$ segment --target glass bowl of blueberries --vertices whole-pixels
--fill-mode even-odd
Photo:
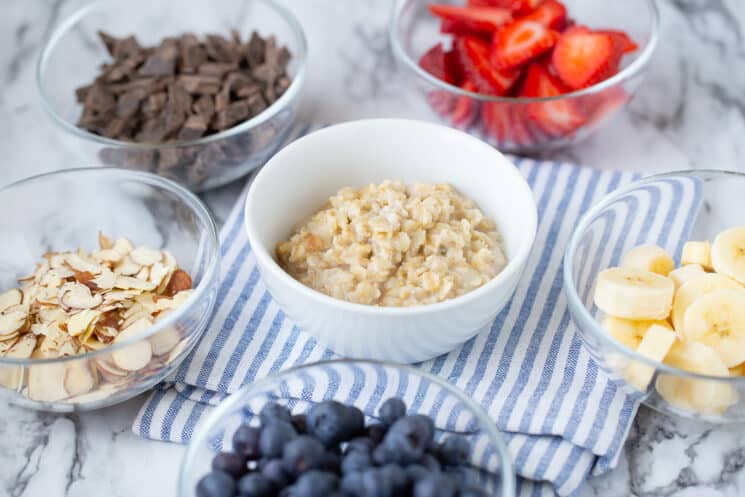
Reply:
[[[480,407],[459,390],[433,375],[408,366],[373,361],[335,360],[302,366],[287,370],[245,387],[224,401],[200,426],[191,442],[181,468],[179,495],[183,497],[273,497],[375,497],[411,495],[417,497],[511,497],[515,495],[515,475],[506,445],[495,425]]]

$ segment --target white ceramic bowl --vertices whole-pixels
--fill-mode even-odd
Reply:
[[[535,237],[537,214],[532,192],[518,170],[497,150],[473,137],[448,127],[424,122],[392,119],[377,119],[351,122],[326,128],[299,139],[276,154],[257,175],[247,197],[245,211],[246,229],[260,272],[269,291],[286,314],[302,328],[337,353],[347,357],[407,362],[426,360],[451,350],[486,328],[511,297],[522,273]],[[462,296],[436,304],[397,308],[362,305],[339,300],[316,291],[295,280],[280,267],[275,259],[275,246],[288,238],[293,228],[315,212],[342,187],[378,183],[386,179],[397,179],[406,182],[450,183],[461,193],[477,202],[484,213],[495,221],[502,235],[509,262],[498,276],[483,286]]]

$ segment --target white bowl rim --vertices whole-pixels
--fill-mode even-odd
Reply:
[[[250,245],[258,263],[269,271],[272,277],[278,278],[295,291],[323,305],[336,307],[342,310],[366,315],[405,316],[419,315],[459,307],[483,296],[510,278],[521,272],[534,244],[537,228],[537,208],[532,191],[527,182],[513,163],[492,146],[464,132],[442,125],[420,120],[387,118],[377,118],[349,121],[320,129],[300,138],[279,151],[256,175],[246,197],[244,209],[244,224]],[[488,148],[490,152],[499,156],[500,160],[508,162],[512,167],[504,167],[506,175],[513,180],[518,189],[531,200],[532,209],[524,214],[527,219],[523,222],[525,237],[517,251],[500,273],[483,285],[465,294],[437,303],[404,307],[389,307],[360,304],[334,298],[306,286],[289,275],[268,252],[266,248],[257,243],[258,235],[250,219],[249,212],[253,203],[255,189],[261,188],[266,172],[283,153],[296,147],[307,137],[319,134],[332,133],[341,128],[363,126],[369,124],[387,125],[400,124],[426,127],[435,132],[451,134],[466,142],[470,142],[473,146]]]
[[[42,364],[62,363],[98,357],[140,342],[158,333],[165,328],[174,324],[197,302],[202,300],[206,293],[219,268],[220,254],[219,235],[213,216],[201,200],[193,193],[176,182],[152,173],[112,167],[92,166],[57,170],[32,176],[0,187],[0,194],[15,187],[44,180],[51,177],[68,176],[87,174],[101,174],[119,176],[123,180],[129,180],[167,190],[174,194],[200,218],[206,223],[210,249],[214,251],[214,255],[208,264],[203,277],[192,293],[182,305],[160,321],[152,325],[142,333],[100,349],[79,354],[54,358],[34,359],[21,359],[0,357],[0,366],[28,366]],[[214,302],[208,311],[210,314],[214,308]],[[200,337],[206,329],[200,332]]]
[[[576,227],[566,247],[563,262],[564,272],[563,276],[565,290],[569,307],[576,307],[578,311],[577,319],[581,322],[574,325],[585,326],[605,344],[610,346],[614,351],[623,355],[634,361],[648,365],[661,372],[679,377],[720,382],[728,382],[745,384],[745,376],[717,376],[695,373],[674,367],[649,358],[625,346],[618,342],[605,332],[600,324],[589,312],[577,293],[573,275],[574,264],[571,256],[576,252],[580,235],[585,232],[591,220],[602,210],[619,198],[645,185],[667,178],[698,176],[708,174],[738,177],[745,180],[745,174],[735,171],[708,169],[697,169],[693,170],[682,170],[652,175],[632,182],[607,194],[588,210],[582,217]],[[573,321],[576,316],[572,315]]]
[[[224,400],[210,412],[209,416],[199,424],[194,435],[190,440],[182,459],[179,473],[178,492],[179,497],[192,495],[191,490],[184,488],[187,480],[186,470],[190,469],[197,452],[219,420],[242,402],[251,392],[262,389],[286,375],[299,373],[307,369],[326,366],[351,364],[387,367],[404,370],[412,374],[428,380],[453,395],[471,410],[496,446],[499,458],[503,497],[514,497],[516,490],[516,476],[513,461],[502,432],[481,405],[476,402],[457,387],[429,372],[409,365],[383,361],[356,359],[333,359],[303,364],[273,373],[257,381],[243,386]]]

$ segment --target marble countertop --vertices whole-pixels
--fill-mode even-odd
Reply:
[[[740,0],[661,0],[663,17],[661,42],[639,95],[617,119],[585,142],[570,149],[552,153],[550,157],[605,168],[624,168],[648,172],[692,168],[745,169],[741,159],[745,154],[745,3]],[[141,497],[174,495],[183,446],[141,440],[131,433],[131,423],[143,399],[139,397],[124,404],[96,412],[62,416],[28,411],[12,406],[0,405],[0,497],[79,497],[91,495]],[[304,98],[305,110],[321,123],[375,116],[417,117],[407,80],[394,62],[387,46],[386,27],[391,0],[283,0],[298,16],[305,26],[311,47],[309,77]],[[717,428],[669,418],[641,408],[619,466],[609,474],[589,482],[581,496],[619,497],[623,496],[730,497],[745,495],[745,432],[742,427]],[[71,165],[75,159],[66,146],[65,137],[44,114],[35,91],[34,65],[43,41],[54,25],[81,2],[70,0],[3,0],[0,14],[0,185],[34,174]],[[202,195],[220,221],[226,216],[242,185],[234,184]]]

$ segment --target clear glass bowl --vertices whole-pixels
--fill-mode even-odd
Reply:
[[[214,4],[200,0],[99,0],[83,8],[62,23],[49,39],[40,56],[37,67],[37,84],[43,106],[54,122],[72,139],[67,141],[84,164],[93,163],[152,172],[177,181],[195,191],[201,191],[223,185],[244,175],[262,164],[273,154],[290,132],[297,113],[300,92],[305,76],[307,49],[305,36],[301,26],[289,11],[272,0],[221,0],[218,9]],[[101,64],[111,59],[97,35],[99,29],[115,36],[135,35],[142,45],[155,45],[165,37],[191,32],[201,36],[214,33],[228,36],[231,29],[236,29],[245,41],[255,29],[263,36],[275,35],[279,45],[286,45],[292,54],[288,69],[292,82],[282,97],[260,114],[225,131],[195,140],[166,144],[140,144],[110,139],[75,126],[83,107],[76,100],[75,89],[93,81]]]
[[[397,0],[389,29],[390,42],[397,60],[404,66],[423,96],[423,111],[435,119],[468,131],[503,151],[519,153],[530,153],[573,144],[582,140],[609,120],[620,109],[629,102],[641,84],[646,68],[658,41],[659,12],[654,0],[601,1],[591,0],[564,0],[569,16],[579,24],[585,24],[594,29],[619,29],[627,32],[639,45],[638,51],[624,57],[623,68],[615,76],[586,89],[551,98],[504,98],[469,92],[440,80],[422,69],[418,64],[420,58],[429,48],[441,41],[446,48],[451,46],[452,35],[439,33],[440,21],[426,9],[434,0]],[[553,107],[560,107],[567,102],[581,111],[587,121],[577,129],[564,132],[554,130],[550,133],[543,129],[532,117]],[[464,6],[465,0],[438,0],[438,2]],[[456,106],[462,111],[454,114]]]
[[[98,230],[112,237],[127,237],[136,245],[145,245],[170,251],[179,263],[193,278],[194,294],[180,307],[167,317],[139,335],[94,352],[55,359],[15,359],[0,357],[0,394],[5,400],[34,409],[63,412],[95,409],[121,402],[150,388],[165,378],[188,354],[204,331],[215,302],[218,281],[219,251],[217,229],[211,216],[199,199],[181,186],[152,174],[111,168],[89,168],[65,170],[29,178],[0,189],[0,240],[0,292],[18,286],[17,278],[31,274],[43,254],[50,251],[67,251],[82,247],[89,251],[98,248]],[[136,371],[127,372],[110,366],[117,351],[140,346],[143,341],[150,341],[153,357],[146,366]],[[73,370],[91,382],[85,387],[71,390],[68,377]],[[43,388],[29,389],[29,379]]]
[[[724,229],[745,225],[745,212],[742,208],[742,196],[745,189],[745,175],[733,172],[700,170],[670,173],[646,178],[612,192],[587,212],[577,226],[567,248],[564,260],[564,280],[570,313],[586,348],[598,364],[647,405],[661,412],[714,423],[745,422],[745,377],[725,377],[696,374],[648,359],[612,338],[600,325],[601,313],[593,303],[596,276],[601,270],[618,265],[623,254],[635,246],[649,243],[661,246],[673,255],[678,266],[683,244],[689,240],[711,240]],[[628,382],[630,368],[654,373],[650,384],[641,391],[637,382]]]
[[[375,421],[379,405],[391,396],[400,396],[406,403],[410,414],[418,413],[434,417],[437,439],[454,432],[466,436],[472,447],[471,465],[467,471],[467,477],[486,490],[489,496],[510,497],[515,496],[515,476],[509,453],[495,425],[484,411],[461,391],[440,379],[423,371],[403,365],[379,362],[351,360],[338,360],[311,364],[287,370],[245,387],[228,398],[199,426],[189,446],[181,467],[178,496],[194,497],[197,481],[210,471],[212,457],[224,447],[229,451],[231,438],[237,427],[243,423],[258,425],[258,412],[267,402],[275,402],[287,406],[295,414],[304,412],[316,402],[331,399],[357,406],[366,414],[366,424]]]

